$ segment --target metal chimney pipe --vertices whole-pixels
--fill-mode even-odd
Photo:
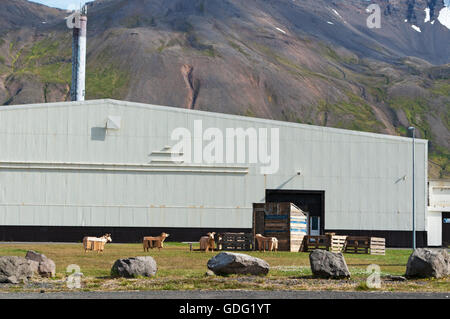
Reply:
[[[85,101],[85,90],[86,56],[86,45],[87,25],[87,21],[86,10],[84,9],[74,17],[75,21],[73,29],[72,56],[72,74],[71,97],[72,101]]]

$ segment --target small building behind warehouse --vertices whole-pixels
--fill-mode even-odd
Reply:
[[[450,180],[430,180],[428,187],[428,211],[427,222],[428,242],[428,246],[446,247],[450,247]]]

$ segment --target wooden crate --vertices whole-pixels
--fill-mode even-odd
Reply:
[[[370,240],[370,254],[373,255],[385,255],[385,238],[371,237]]]
[[[217,246],[219,250],[229,250],[248,251],[253,250],[253,237],[251,233],[222,233],[217,236],[218,240],[217,241]]]
[[[276,237],[278,240],[278,250],[296,252],[300,251],[304,236],[307,234],[307,215],[298,207],[291,203],[262,203],[262,204],[253,204],[253,238],[257,233],[267,237]],[[258,249],[256,241],[255,243],[254,248]]]

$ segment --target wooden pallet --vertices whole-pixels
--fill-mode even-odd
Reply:
[[[331,235],[330,238],[330,251],[335,252],[343,252],[345,248],[347,236],[343,236]]]
[[[346,253],[365,254],[378,255],[385,255],[385,239],[383,238],[362,236],[348,236],[346,240],[344,252]]]
[[[367,254],[369,253],[370,243],[370,237],[360,236],[347,236],[344,252],[346,253],[363,254]]]
[[[310,252],[316,249],[318,249],[329,250],[330,246],[330,236],[325,235],[315,236],[308,236],[304,236],[304,237],[301,251],[306,252]]]
[[[251,233],[222,233],[217,236],[218,239],[217,244],[218,249],[221,250],[248,251],[253,250],[253,237]]]
[[[300,251],[308,252],[312,251],[316,249],[321,249],[333,252],[341,252],[345,249],[345,245],[347,236],[337,236],[333,234],[325,234],[327,235],[313,236],[304,236],[302,246]]]
[[[297,252],[301,251],[301,249],[304,237],[307,235],[307,216],[300,211],[292,211],[290,218],[290,248],[289,246],[291,252]]]
[[[263,235],[267,237],[273,237],[277,238],[278,242],[278,249],[281,251],[289,251],[289,227],[288,229],[289,223],[289,215],[284,215],[266,214],[265,216],[264,225],[265,229]]]
[[[385,255],[385,238],[371,237],[370,240],[370,254],[373,255]]]

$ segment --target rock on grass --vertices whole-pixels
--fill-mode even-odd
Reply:
[[[157,271],[157,265],[155,260],[150,256],[139,256],[141,257],[136,257],[121,259],[116,260],[111,270],[111,277],[118,277],[133,278],[142,276],[143,277],[151,277],[155,275]]]
[[[56,273],[56,266],[53,260],[52,260],[48,258],[43,254],[38,253],[34,251],[30,250],[31,251],[28,251],[25,258],[30,261],[35,272],[36,272],[42,277],[54,277]]]
[[[34,273],[33,268],[28,260],[22,257],[12,256],[2,256],[0,259],[0,283],[9,283],[16,284],[20,281],[25,281],[31,278]]]
[[[311,269],[314,276],[321,278],[331,278],[335,279],[350,278],[350,273],[342,253],[335,253],[323,250],[315,249],[309,256]]]
[[[411,254],[408,260],[406,272],[406,277],[431,278],[443,278],[449,276],[450,272],[450,257],[445,249],[438,249],[418,248]]]
[[[222,252],[209,260],[206,266],[217,275],[241,274],[260,275],[266,275],[269,271],[270,267],[268,263],[262,259],[250,256],[245,254],[237,253]]]

